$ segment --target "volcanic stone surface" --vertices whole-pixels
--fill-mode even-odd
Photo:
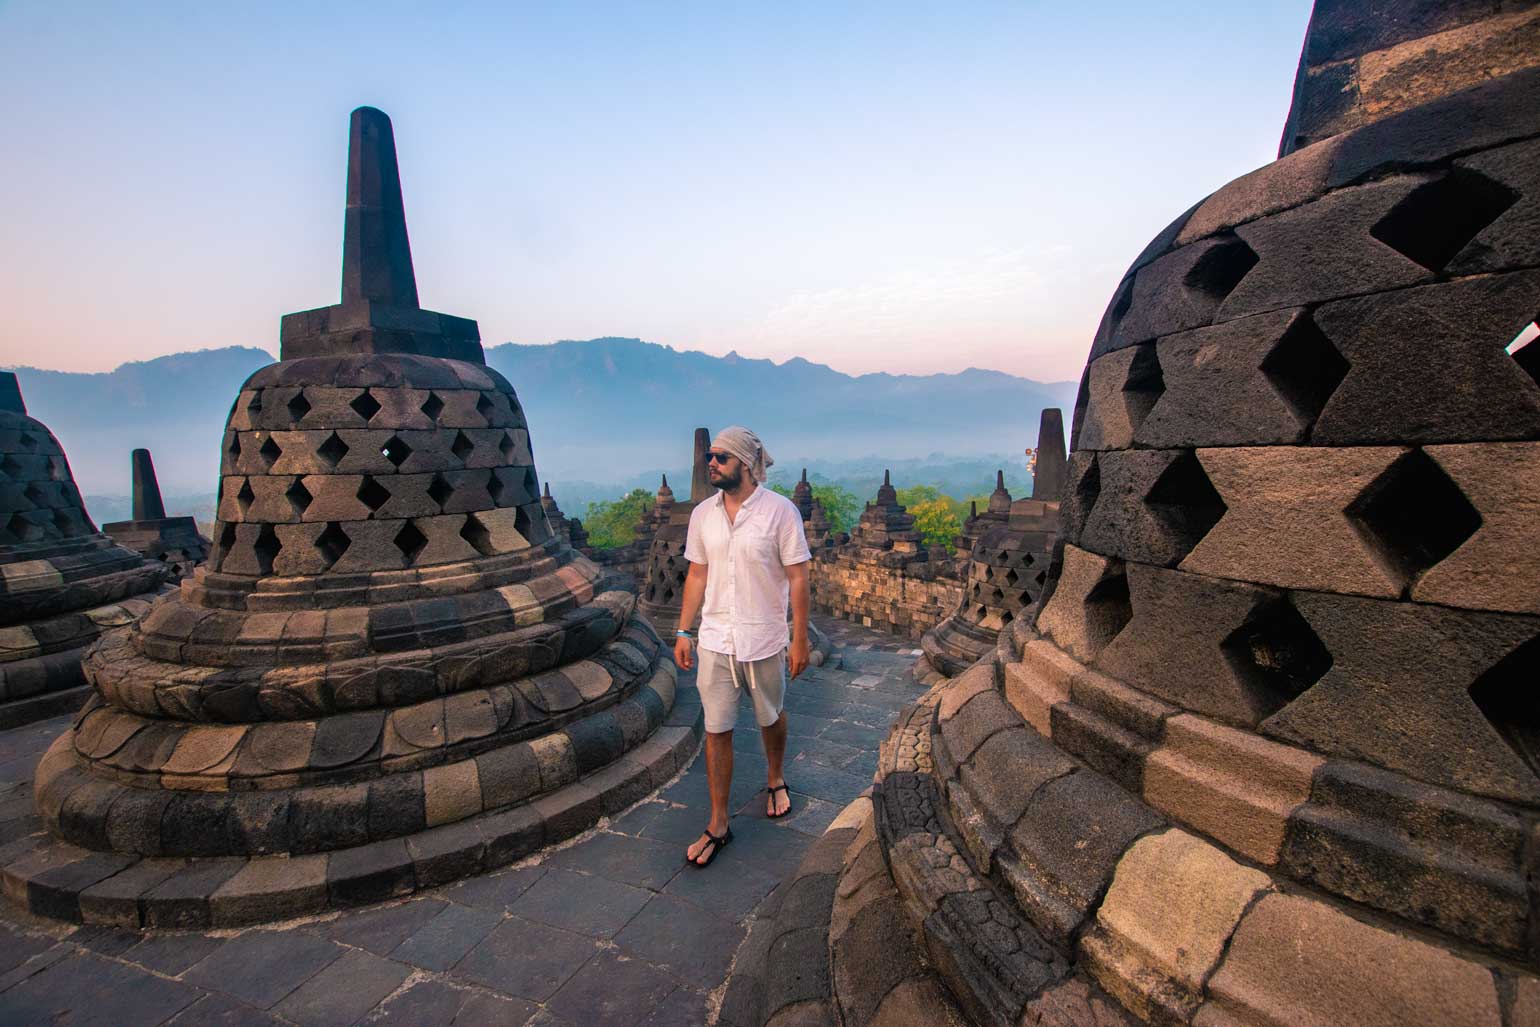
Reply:
[[[95,528],[86,511],[63,450],[48,428],[27,414],[15,374],[0,371],[0,726],[11,726],[74,709],[87,697],[80,665],[83,650],[105,630],[129,624],[144,613],[168,574],[165,567],[121,546]]]
[[[342,305],[285,318],[282,359],[248,378],[232,406],[224,437],[215,541],[207,563],[135,627],[104,638],[85,663],[95,695],[44,757],[33,785],[38,813],[59,841],[7,869],[7,891],[41,913],[77,918],[86,874],[72,853],[90,851],[99,869],[144,858],[189,858],[192,870],[156,887],[185,889],[189,917],[239,922],[292,915],[299,909],[369,902],[508,862],[583,830],[666,781],[693,749],[698,727],[664,725],[674,701],[674,670],[628,592],[602,590],[600,570],[553,534],[546,518],[525,417],[512,385],[483,364],[474,322],[418,309],[389,118],[363,107],[352,115]],[[157,903],[158,926],[175,926],[181,906]],[[231,899],[217,915],[205,900],[215,889]],[[49,867],[74,865],[67,882]]]
[[[1534,841],[1540,828],[1540,591],[1540,477],[1531,472],[1540,446],[1540,277],[1534,240],[1540,107],[1534,4],[1320,2],[1315,8],[1281,160],[1228,185],[1181,216],[1141,253],[1116,289],[1094,341],[1077,403],[1056,538],[1037,606],[999,630],[994,651],[905,710],[883,747],[869,809],[858,801],[804,860],[760,952],[752,935],[736,964],[722,1022],[888,1024],[903,1015],[1000,1027],[1047,1024],[1512,1024],[1534,1018],[1540,988]]]

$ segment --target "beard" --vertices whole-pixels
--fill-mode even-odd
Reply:
[[[743,471],[740,469],[732,473],[721,472],[711,481],[715,487],[723,491],[732,492],[741,486]]]

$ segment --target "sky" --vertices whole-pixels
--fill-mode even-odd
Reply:
[[[1077,378],[1096,326],[1122,272],[1153,234],[1203,195],[1275,157],[1309,13],[1309,0],[1061,3],[392,3],[73,3],[0,1],[0,363],[90,372],[173,352],[236,344],[277,350],[280,314],[337,302],[349,110],[368,103],[392,115],[420,296],[424,307],[478,319],[485,344],[632,336],[678,348],[783,360],[799,355],[846,372],[932,373],[984,366],[1047,381]]]

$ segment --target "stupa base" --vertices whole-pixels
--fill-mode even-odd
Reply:
[[[294,918],[391,899],[505,866],[592,828],[603,817],[614,817],[666,784],[691,761],[704,731],[700,707],[691,705],[673,708],[666,722],[645,741],[607,766],[524,804],[491,811],[401,837],[313,854],[188,859],[93,851],[57,839],[42,829],[0,849],[0,884],[8,901],[32,914],[65,921],[127,928],[192,929],[227,928]]]
[[[902,715],[882,749],[874,790],[842,812],[755,926],[736,962],[719,1021],[732,1027],[837,1023],[852,1027],[920,1022],[1018,1027],[1048,1025],[1339,1023],[1501,1024],[1499,990],[1540,998],[1540,989],[1526,973],[1497,969],[1480,950],[1449,948],[1383,914],[1351,915],[1340,902],[1171,819],[1174,804],[1187,814],[1219,808],[1228,779],[1208,773],[1180,801],[1150,796],[1151,765],[1112,759],[1114,728],[1088,712],[1074,719],[1077,693],[1058,694],[1054,679],[1069,663],[1044,659],[1045,644],[1019,629],[1004,632],[996,656],[935,687]],[[1231,795],[1223,832],[1243,848],[1245,831],[1267,819],[1261,797]],[[1171,731],[1168,757],[1184,745],[1181,729]]]

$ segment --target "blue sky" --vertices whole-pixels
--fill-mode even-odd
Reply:
[[[1310,8],[1306,0],[1267,2],[875,4],[94,4],[0,1],[0,102],[7,137],[0,204],[0,362],[89,371],[179,350],[238,344],[276,349],[280,314],[337,301],[348,111],[362,103],[384,108],[395,125],[420,294],[426,307],[478,319],[487,344],[626,334],[686,349],[784,359],[799,354],[851,373],[992,367],[1041,379],[1077,377],[1097,321],[1122,270],[1155,232],[1199,197],[1274,157]]]

